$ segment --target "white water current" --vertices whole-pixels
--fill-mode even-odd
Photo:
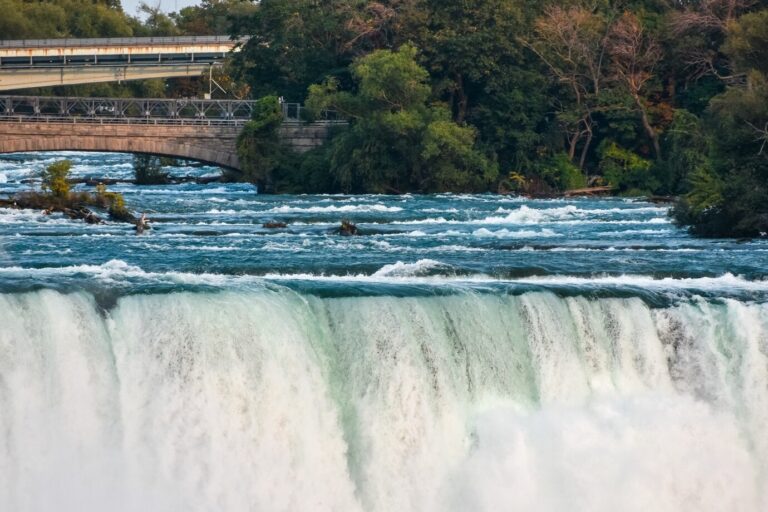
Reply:
[[[445,296],[322,298],[280,289],[276,290],[126,295],[105,310],[89,294],[46,290],[0,296],[0,510],[9,512],[130,511],[676,511],[768,511],[768,304],[692,299],[654,310],[637,298],[562,298],[548,292],[517,296],[468,292]]]

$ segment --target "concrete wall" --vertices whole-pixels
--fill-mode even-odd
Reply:
[[[173,125],[118,125],[87,123],[8,122],[0,122],[0,153],[71,150],[76,151],[93,151],[143,153],[195,160],[237,170],[240,166],[236,150],[236,140],[241,128],[237,126]],[[303,152],[322,144],[329,134],[329,127],[325,124],[300,125],[284,124],[280,131],[281,137],[296,151]]]
[[[331,124],[321,123],[304,124],[294,123],[284,123],[281,127],[279,132],[281,139],[291,147],[296,152],[302,153],[319,146],[323,144],[329,136]]]

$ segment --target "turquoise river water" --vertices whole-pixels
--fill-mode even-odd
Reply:
[[[765,511],[768,502],[768,240],[697,240],[669,222],[666,206],[628,199],[529,200],[495,195],[378,196],[265,196],[246,184],[115,186],[133,210],[147,212],[154,228],[139,237],[125,224],[90,225],[37,211],[0,209],[0,511],[497,511]],[[0,196],[38,187],[40,169],[64,157],[74,161],[73,176],[131,177],[131,156],[118,154],[44,153],[0,156]],[[343,218],[356,223],[362,236],[342,237],[334,232]],[[173,174],[208,175],[217,169],[182,165]],[[286,229],[263,228],[268,221],[286,222]]]

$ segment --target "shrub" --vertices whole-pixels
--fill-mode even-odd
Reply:
[[[648,160],[642,158],[636,154],[619,146],[614,142],[603,145],[600,151],[601,155],[600,167],[605,178],[609,184],[619,189],[623,195],[651,195],[659,186],[659,182],[651,171],[652,163]]]
[[[692,180],[696,179],[691,174],[697,170],[709,164],[708,152],[710,145],[701,122],[696,116],[684,110],[678,110],[674,115],[674,121],[665,134],[664,147],[665,161],[661,163],[661,169],[662,192],[669,194],[676,194],[685,193],[689,188]]]
[[[125,200],[122,194],[115,192],[109,192],[104,184],[97,184],[96,190],[91,199],[90,204],[102,207],[107,209],[110,216],[117,220],[132,222],[136,221],[133,215],[128,209],[125,204]]]
[[[133,163],[135,174],[135,181],[137,185],[145,185],[164,184],[168,182],[168,173],[162,171],[162,162],[161,158],[155,156],[142,154],[136,154],[133,158]]]
[[[46,167],[42,174],[42,187],[44,191],[57,198],[61,199],[68,198],[70,191],[70,186],[68,180],[69,173],[72,165],[71,161],[67,160],[61,160],[53,163]]]
[[[569,190],[587,187],[586,176],[573,164],[568,156],[564,153],[558,153],[548,159],[541,170],[541,175],[549,186],[557,190]]]

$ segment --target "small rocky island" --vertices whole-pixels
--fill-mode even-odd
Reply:
[[[48,165],[42,174],[42,190],[18,193],[7,199],[0,199],[0,207],[22,209],[42,210],[44,214],[62,213],[71,219],[82,220],[89,224],[102,224],[105,217],[113,221],[129,223],[136,226],[137,232],[141,232],[149,227],[145,216],[138,218],[126,207],[122,194],[108,191],[105,185],[98,184],[94,192],[72,191],[69,176],[72,164],[69,160],[61,160]]]

